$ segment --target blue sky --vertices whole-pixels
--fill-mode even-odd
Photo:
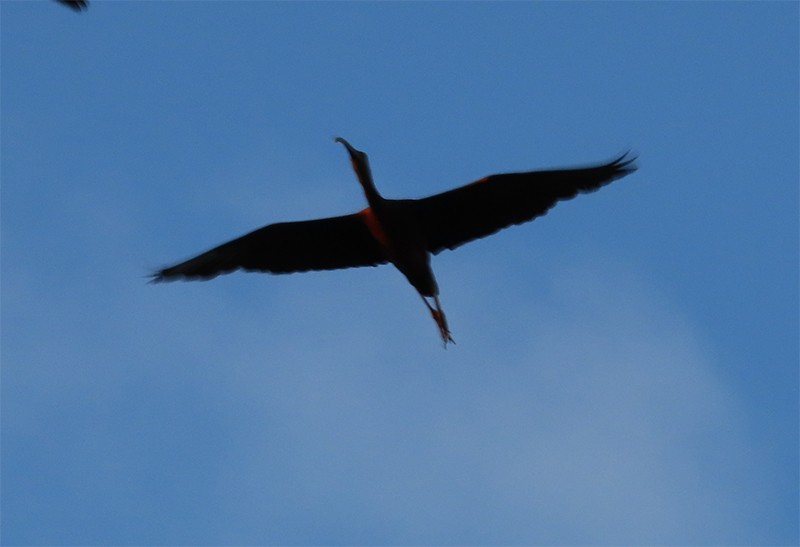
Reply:
[[[3,544],[160,545],[205,544],[797,544],[798,539],[798,3],[647,3],[94,2],[80,15],[50,1],[2,1],[0,5],[2,182],[2,535]],[[545,217],[433,258],[455,345],[443,351],[434,323],[405,279],[391,267],[279,276],[234,274],[203,283],[146,284],[146,274],[264,224],[354,212],[365,203],[337,134],[369,153],[378,188],[388,197],[421,197],[492,173],[602,162],[632,147],[640,156],[640,171],[596,193],[557,206]]]

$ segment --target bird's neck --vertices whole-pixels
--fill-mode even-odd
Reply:
[[[380,208],[384,200],[375,187],[369,168],[365,166],[359,166],[362,168],[356,169],[357,173],[358,179],[362,187],[367,200],[369,204],[373,209],[377,207]]]

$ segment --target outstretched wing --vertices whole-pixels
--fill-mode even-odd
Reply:
[[[492,175],[456,189],[414,201],[410,208],[425,237],[428,251],[435,254],[445,249],[453,249],[467,242],[486,236],[511,225],[526,222],[544,214],[559,201],[569,199],[579,194],[593,191],[636,170],[634,163],[636,158],[626,159],[627,153],[615,160],[605,164],[583,168],[527,172]]]
[[[161,270],[153,274],[152,281],[157,282],[182,278],[204,280],[239,269],[275,273],[285,273],[378,265],[388,261],[362,220],[359,212],[344,216],[297,222],[278,223],[266,226],[210,250],[184,262]]]

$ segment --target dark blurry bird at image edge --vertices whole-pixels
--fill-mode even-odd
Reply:
[[[84,10],[88,9],[88,0],[55,0],[58,2],[72,9],[77,12],[80,12]]]

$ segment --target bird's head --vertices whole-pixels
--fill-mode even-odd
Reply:
[[[363,186],[374,186],[372,180],[371,171],[369,166],[367,154],[355,148],[345,139],[341,137],[336,137],[334,141],[344,145],[349,154],[353,168],[356,173],[359,180]]]

